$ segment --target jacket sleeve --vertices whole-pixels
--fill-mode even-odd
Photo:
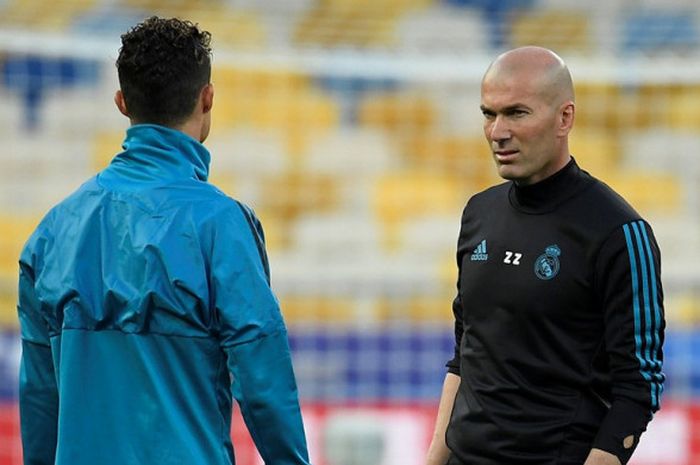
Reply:
[[[222,214],[217,219],[212,258],[212,283],[215,309],[220,322],[221,345],[227,356],[227,362],[232,381],[232,393],[239,405],[246,425],[265,463],[271,465],[297,465],[308,464],[308,453],[285,325],[276,298],[271,290],[262,232],[259,222],[248,208],[240,205]]]
[[[457,281],[457,293],[452,304],[452,309],[454,317],[454,332],[455,338],[454,355],[452,359],[447,362],[448,372],[459,376],[461,375],[460,364],[460,359],[461,341],[463,334],[463,303],[461,295],[461,267],[465,249],[464,224],[468,206],[466,207],[462,215],[461,225],[459,237],[457,245],[457,252],[456,257],[458,274]]]
[[[32,253],[26,248],[20,263],[18,313],[21,331],[22,347],[19,394],[21,434],[25,464],[36,465],[53,465],[56,450],[58,411],[58,393],[47,323],[41,316],[39,303],[35,293],[35,276],[31,264]]]
[[[665,376],[662,371],[664,331],[665,326],[663,304],[663,294],[660,277],[660,253],[651,229],[645,221],[639,220],[624,225],[610,236],[602,246],[596,267],[596,287],[604,310],[605,344],[612,381],[612,400],[610,408],[600,427],[593,446],[616,455],[624,465],[629,460],[654,412],[659,409]]]

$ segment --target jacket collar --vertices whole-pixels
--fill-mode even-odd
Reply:
[[[509,192],[509,199],[512,206],[522,212],[530,214],[541,214],[553,211],[560,205],[588,185],[592,178],[585,171],[581,170],[572,156],[568,164],[555,174],[541,181],[531,185],[522,186],[512,183]]]
[[[122,145],[123,151],[114,158],[104,174],[111,171],[118,175],[123,175],[138,181],[159,183],[189,178],[204,181],[208,180],[209,166],[211,157],[209,152],[201,143],[180,131],[163,126],[152,124],[138,124],[130,127],[126,132],[126,137]]]

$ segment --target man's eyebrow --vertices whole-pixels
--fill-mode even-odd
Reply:
[[[507,113],[515,110],[526,109],[530,108],[526,105],[521,103],[514,103],[516,104],[509,105],[505,107],[498,110],[493,109],[482,104],[480,108],[482,112],[501,113]]]

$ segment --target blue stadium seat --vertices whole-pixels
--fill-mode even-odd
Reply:
[[[454,335],[451,327],[443,328],[409,327],[398,325],[381,329],[361,330],[344,327],[291,327],[289,333],[290,346],[296,360],[296,369],[301,398],[317,401],[402,401],[431,400],[439,396],[446,371],[445,363],[452,356],[454,348]]]
[[[39,108],[47,92],[59,89],[81,86],[97,85],[99,78],[99,65],[97,61],[72,58],[54,58],[26,55],[9,55],[0,70],[0,82],[8,89],[21,95],[25,103],[25,125],[28,130],[36,129],[39,124]]]
[[[640,52],[677,51],[682,52],[695,49],[700,43],[700,36],[694,15],[681,11],[652,10],[632,13],[624,19],[622,37],[622,51],[629,53]]]
[[[506,29],[508,22],[508,15],[515,11],[532,9],[535,4],[535,0],[443,0],[444,3],[453,6],[477,9],[482,13],[484,19],[488,24],[490,32],[490,42],[492,47],[497,48],[503,47],[506,43],[506,39],[509,33]]]
[[[673,392],[673,398],[677,400],[694,398],[700,396],[700,364],[696,363],[700,356],[700,331],[696,328],[687,328],[682,330],[667,331],[665,335],[664,350],[664,372],[667,378],[666,392]]]

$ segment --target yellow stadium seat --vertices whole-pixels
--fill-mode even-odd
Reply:
[[[374,200],[374,208],[380,219],[391,222],[409,216],[440,212],[449,212],[455,209],[461,210],[461,205],[464,200],[464,191],[460,187],[458,179],[450,176],[432,174],[417,171],[413,172],[397,172],[384,175],[376,182]]]
[[[275,211],[256,207],[255,212],[263,227],[265,238],[265,242],[267,251],[272,253],[282,250],[289,248],[290,237],[289,233],[290,227],[290,221],[285,221],[285,219],[277,216]]]
[[[294,34],[294,41],[300,44],[316,44],[324,46],[331,46],[347,45],[364,47],[387,46],[391,45],[395,42],[396,28],[398,20],[402,15],[412,10],[429,4],[430,0],[362,0],[358,1],[350,0],[326,0],[318,2],[315,8],[310,9],[307,13],[297,24]]]
[[[575,86],[576,102],[575,125],[574,133],[580,130],[588,130],[615,131],[617,128],[617,119],[615,109],[619,100],[621,91],[618,85],[613,83],[589,82],[577,82]]]
[[[675,175],[637,170],[627,170],[623,171],[615,171],[602,174],[598,177],[606,182],[632,205],[636,209],[645,216],[652,214],[673,214],[678,212],[682,205],[684,192],[680,181]]]
[[[19,253],[22,246],[39,223],[40,218],[34,217],[29,217],[4,214],[0,216],[0,245],[3,251],[8,251],[7,246],[11,247],[11,252],[15,257],[15,259],[19,257]]]
[[[454,253],[447,257],[447,256],[441,261],[439,273],[440,279],[443,284],[443,288],[446,295],[453,295],[456,291],[456,287],[459,271],[456,259],[456,243]]]
[[[58,6],[56,2],[49,0],[10,0],[2,9],[0,6],[0,23],[9,24],[15,27],[22,25],[36,27],[43,29],[56,30],[65,30],[78,15],[90,9],[96,4],[95,0],[62,0]]]
[[[122,149],[121,145],[124,139],[125,135],[123,131],[117,132],[100,132],[94,135],[92,144],[93,146],[91,161],[92,159],[92,169],[95,171],[100,171],[109,165],[111,161]]]
[[[452,303],[449,297],[444,298],[427,296],[421,296],[407,299],[381,299],[378,303],[378,311],[377,313],[378,321],[382,323],[404,322],[423,324],[431,324],[444,326],[450,324],[455,320],[452,311]]]
[[[358,118],[361,124],[374,127],[378,127],[393,133],[413,134],[417,131],[426,132],[434,125],[437,119],[437,112],[432,101],[424,96],[400,93],[390,93],[388,94],[375,94],[366,96],[360,103],[358,111]]]
[[[571,132],[570,145],[570,151],[576,159],[578,164],[585,170],[595,176],[602,175],[616,169],[619,165],[621,154],[620,140],[609,132],[605,132],[598,130],[588,130],[576,128]]]
[[[499,182],[492,156],[487,142],[483,136],[465,136],[435,133],[417,133],[407,135],[401,138],[403,152],[416,167],[422,171],[457,176],[462,187],[467,191],[479,191]]]
[[[384,245],[389,249],[395,249],[401,242],[401,226],[404,221],[413,217],[441,213],[457,215],[461,212],[467,194],[461,184],[459,178],[437,174],[414,171],[410,172],[396,172],[382,176],[376,181],[373,194],[373,208],[384,229]]]
[[[262,21],[253,11],[237,11],[222,7],[210,6],[195,8],[190,8],[183,16],[196,23],[204,30],[209,31],[212,35],[213,46],[217,48],[263,48],[267,43],[268,33]]]
[[[666,309],[666,316],[669,326],[682,327],[697,327],[700,323],[700,296],[689,293],[684,293],[676,296],[674,295],[668,297],[665,305]]]
[[[290,155],[298,157],[304,152],[312,138],[329,128],[337,126],[340,118],[340,110],[334,98],[309,86],[309,77],[285,70],[277,71],[248,71],[232,69],[215,69],[212,78],[215,86],[216,98],[212,113],[215,128],[222,129],[246,126],[280,131],[284,138]]]
[[[12,290],[8,289],[9,285],[9,281],[16,285],[16,277],[11,281],[2,280],[5,284],[0,285],[0,328],[16,328],[19,326],[17,312],[17,299],[16,286],[12,285]]]
[[[588,17],[578,12],[536,9],[531,12],[522,13],[516,16],[512,23],[511,36],[511,41],[514,46],[533,45],[543,46],[558,51],[574,50],[578,52],[587,51],[590,47],[590,27]]]
[[[349,324],[357,320],[356,309],[356,302],[351,299],[309,296],[286,296],[281,300],[280,305],[285,321],[288,325],[300,324],[300,325],[323,322],[325,324]]]
[[[305,212],[325,212],[332,211],[338,204],[339,195],[337,181],[334,177],[327,175],[295,172],[278,175],[260,177],[260,195],[258,200],[255,204],[255,208],[263,210],[271,216],[275,216],[281,220],[285,221],[297,218],[301,214]]]
[[[288,71],[276,71],[254,72],[231,69],[218,69],[213,72],[213,81],[215,85],[216,98],[212,116],[215,128],[222,129],[246,126],[279,131],[284,139],[288,153],[296,160],[305,152],[310,142],[318,135],[339,124],[340,112],[338,102],[332,97],[310,86],[309,77]]]
[[[310,77],[292,70],[280,69],[261,70],[219,66],[215,64],[212,70],[212,82],[217,86],[217,92],[221,91],[248,94],[252,93],[258,95],[292,93],[310,88]]]
[[[653,84],[623,86],[611,83],[582,83],[576,85],[577,102],[576,109],[576,127],[588,130],[602,131],[614,135],[628,130],[643,129],[648,129],[655,126],[667,124],[668,114],[671,106],[669,86]]]
[[[690,129],[697,130],[700,126],[700,86],[687,86],[678,92],[669,99],[669,118],[668,122],[670,127],[676,129]]]
[[[1,215],[0,220],[0,325],[7,321],[11,321],[16,318],[16,310],[15,306],[17,282],[19,269],[19,259],[23,246],[39,222],[39,218]]]

